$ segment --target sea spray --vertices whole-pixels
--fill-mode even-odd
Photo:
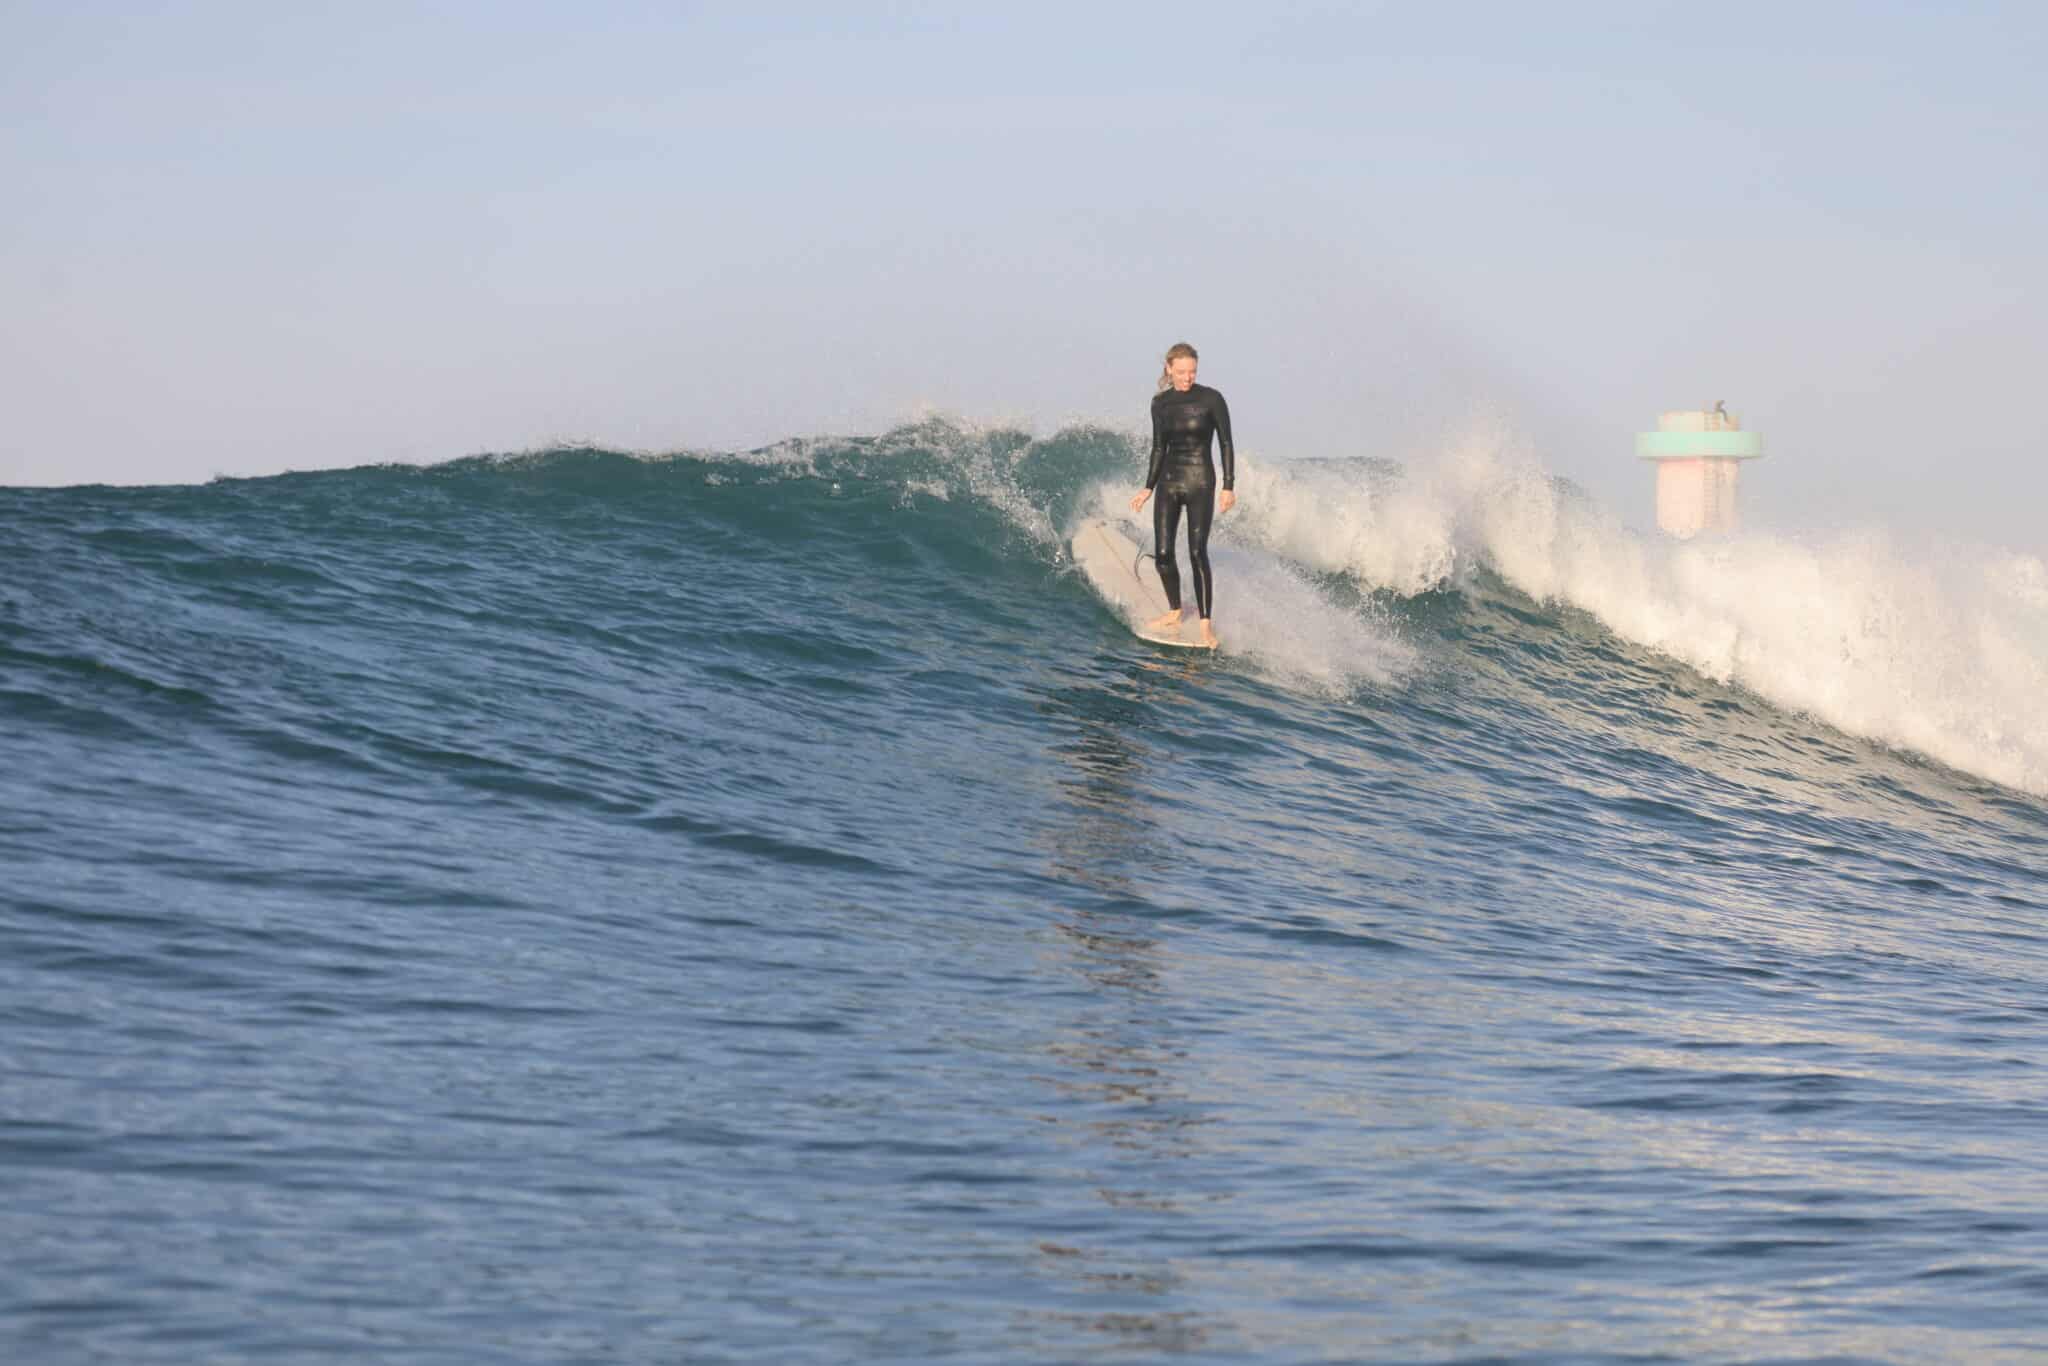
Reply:
[[[2039,559],[1974,546],[1934,544],[1874,528],[1807,538],[1756,533],[1686,542],[1636,532],[1554,476],[1498,429],[1481,429],[1446,444],[1436,455],[1406,469],[1377,462],[1244,462],[1240,483],[1247,536],[1297,564],[1353,576],[1361,585],[1408,596],[1434,586],[1473,586],[1469,571],[1482,563],[1529,597],[1586,610],[1622,637],[1853,734],[1913,750],[2025,791],[2048,792],[2048,658],[2048,596]]]

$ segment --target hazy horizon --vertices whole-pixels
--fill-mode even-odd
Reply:
[[[0,161],[19,204],[0,231],[1,484],[163,483],[591,442],[638,450],[742,448],[799,436],[881,430],[928,410],[1049,431],[1076,420],[1137,427],[1165,345],[1186,338],[1231,402],[1248,456],[1425,458],[1444,436],[1479,421],[1635,523],[1647,519],[1650,477],[1631,449],[1661,411],[1726,401],[1769,452],[1745,477],[1745,514],[1786,528],[1866,522],[2043,551],[2044,440],[2023,399],[2048,360],[2044,339],[2048,16],[2026,7],[1726,6],[1409,7],[1043,7],[968,13],[914,4],[859,18],[825,7],[601,7],[574,15],[528,4],[288,14],[249,4],[172,5],[152,12],[29,3],[5,11]]]

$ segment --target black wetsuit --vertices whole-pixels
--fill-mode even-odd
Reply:
[[[1152,401],[1153,443],[1145,488],[1154,489],[1155,561],[1170,608],[1181,608],[1180,580],[1174,549],[1180,515],[1186,510],[1196,603],[1201,619],[1212,616],[1213,588],[1208,548],[1217,484],[1210,453],[1212,435],[1220,446],[1223,490],[1234,489],[1234,453],[1228,408],[1220,392],[1196,383],[1184,392],[1170,388],[1157,394]]]

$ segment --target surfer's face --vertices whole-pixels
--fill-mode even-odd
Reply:
[[[1169,378],[1175,390],[1185,392],[1194,384],[1197,368],[1197,361],[1193,358],[1184,356],[1175,358],[1168,367]]]

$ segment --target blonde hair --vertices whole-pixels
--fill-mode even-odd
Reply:
[[[1184,358],[1198,361],[1199,357],[1195,348],[1188,343],[1180,342],[1170,347],[1166,353],[1161,375],[1157,387],[1161,393],[1172,386],[1170,368],[1175,359]]]

